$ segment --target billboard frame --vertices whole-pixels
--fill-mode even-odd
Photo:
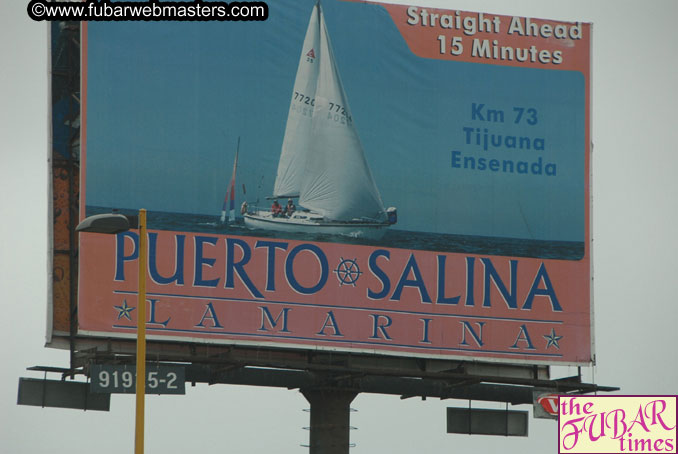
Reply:
[[[352,358],[374,357],[383,364],[388,364],[396,357],[407,363],[397,374],[422,378],[429,377],[427,367],[466,370],[464,377],[477,377],[482,381],[501,382],[505,379],[517,384],[525,380],[542,386],[556,383],[548,379],[548,368],[543,367],[554,363],[549,361],[495,358],[477,360],[466,357],[445,356],[440,358],[430,355],[405,354],[401,352],[375,352],[370,349],[352,349],[344,351],[333,347],[317,346],[313,348],[293,345],[250,342],[240,345],[238,341],[213,341],[208,345],[201,339],[181,338],[177,340],[188,345],[189,352],[181,352],[183,347],[173,348],[172,339],[150,336],[148,353],[166,361],[214,362],[210,350],[218,352],[216,356],[227,355],[235,351],[242,355],[234,364],[248,364],[284,368],[291,364],[277,357],[282,352],[301,352],[302,356],[315,354],[323,358],[341,357],[343,361]],[[55,171],[63,166],[68,176],[68,248],[56,248],[50,251],[53,262],[59,256],[68,257],[69,318],[66,328],[63,318],[56,320],[54,316],[55,307],[53,301],[55,290],[53,285],[48,286],[50,293],[48,315],[47,340],[48,346],[59,348],[68,348],[71,352],[72,371],[78,368],[86,372],[88,363],[111,359],[111,354],[125,356],[134,336],[123,336],[113,341],[104,333],[79,331],[77,325],[77,282],[73,277],[78,275],[77,249],[79,243],[73,232],[80,215],[80,205],[72,199],[78,195],[79,179],[79,155],[72,154],[63,162],[56,160],[52,152],[52,183],[55,177]],[[591,362],[595,361],[593,329],[593,283],[591,278],[590,286],[591,338]],[[589,223],[592,225],[590,183],[587,188],[587,207]],[[578,381],[573,381],[572,386],[585,392],[599,387],[583,386],[580,376]],[[301,369],[315,368],[314,364],[296,359],[293,365]],[[388,371],[391,367],[383,366],[365,373],[377,376]],[[325,372],[332,373],[347,371],[346,366],[332,365]],[[468,373],[476,368],[480,370],[493,369],[499,371],[496,375],[483,373]],[[586,247],[590,254],[592,250],[592,236],[590,231]],[[587,82],[587,103],[590,103],[590,78]],[[589,161],[589,184],[591,180],[590,151],[585,158]],[[450,376],[435,372],[442,380],[449,380]],[[270,358],[261,364],[258,359],[262,354]],[[580,366],[585,363],[574,362],[557,364]],[[56,223],[53,204],[50,219]],[[587,124],[587,135],[590,135],[590,120]],[[50,247],[54,248],[55,240],[51,237]],[[86,52],[86,43],[81,50],[83,56]],[[227,361],[216,360],[222,364],[231,364]],[[59,274],[52,270],[52,278]],[[82,106],[87,104],[83,95]],[[81,88],[87,81],[81,80]],[[85,136],[80,142],[85,144]],[[199,350],[204,353],[196,355]]]

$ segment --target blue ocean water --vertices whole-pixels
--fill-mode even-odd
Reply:
[[[280,232],[247,228],[241,218],[237,218],[235,222],[230,224],[221,223],[219,215],[192,214],[151,211],[147,212],[147,228],[154,230],[164,230],[261,237],[320,242],[332,242],[382,247],[480,255],[493,255],[568,260],[581,260],[585,252],[585,242],[550,241],[465,235],[430,233],[399,230],[392,227],[388,229],[381,240],[372,240],[335,235]],[[113,212],[111,208],[104,207],[86,206],[86,216]],[[131,215],[137,214],[136,210],[119,209],[119,213]]]

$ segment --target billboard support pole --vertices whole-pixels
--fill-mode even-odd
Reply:
[[[90,216],[84,219],[79,223],[74,232],[86,232],[106,234],[115,234],[124,232],[133,227],[139,229],[138,256],[138,291],[137,314],[136,363],[136,401],[135,424],[135,454],[144,454],[144,415],[145,411],[146,353],[146,273],[148,260],[147,255],[147,234],[146,209],[140,209],[137,217],[133,216],[126,216],[118,213],[102,214]]]
[[[300,391],[311,405],[310,418],[310,433],[309,454],[348,454],[350,446],[350,404],[358,393],[352,390],[336,388],[307,388]]]
[[[145,330],[146,310],[145,304],[146,298],[146,264],[147,260],[146,233],[146,209],[140,209],[138,221],[139,225],[139,270],[137,316],[137,331],[136,372],[137,376],[136,385],[136,407],[135,430],[135,454],[143,454],[144,450],[145,382],[146,374],[145,370],[146,354],[146,334]]]

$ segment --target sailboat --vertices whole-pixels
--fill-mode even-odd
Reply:
[[[225,223],[226,219],[227,207],[228,209],[228,222],[232,224],[235,220],[235,184],[239,150],[240,138],[238,138],[238,143],[235,156],[231,180],[227,191],[225,196],[220,219],[221,223]]]
[[[317,3],[313,8],[304,40],[294,85],[272,199],[288,199],[288,207],[293,198],[298,198],[299,208],[281,213],[276,209],[251,209],[244,216],[246,227],[289,232],[318,233],[377,239],[382,237],[388,227],[397,221],[396,208],[385,209],[359,139],[334,57],[321,5]]]

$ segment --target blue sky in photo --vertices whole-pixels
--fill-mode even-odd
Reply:
[[[322,5],[352,115],[384,204],[398,208],[400,230],[551,240],[585,241],[585,81],[582,73],[425,59],[412,54],[387,12],[378,5],[325,1]],[[314,0],[269,2],[269,20],[262,22],[92,22],[88,24],[88,48],[86,205],[219,215],[229,181],[237,142],[241,138],[238,177],[238,200],[261,201],[272,192],[301,47]],[[504,161],[555,164],[556,176],[536,175],[452,167],[453,150],[463,157]],[[467,144],[464,128],[480,128],[480,133],[542,139],[545,150],[511,149],[504,145],[486,150],[474,143]],[[472,117],[473,103],[504,113],[504,123],[481,121]],[[516,123],[514,107],[535,109],[538,124]]]

